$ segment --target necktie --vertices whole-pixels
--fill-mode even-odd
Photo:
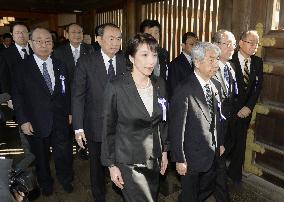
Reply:
[[[216,142],[214,133],[215,129],[215,117],[213,103],[213,94],[211,89],[209,85],[210,84],[207,84],[204,86],[206,90],[206,94],[205,96],[208,106],[211,117],[212,118],[210,126],[210,131],[212,135],[212,145],[215,145],[216,147]]]
[[[245,59],[244,72],[243,76],[245,84],[246,84],[245,88],[247,88],[247,85],[249,81],[249,70],[248,63],[248,59]]]
[[[206,96],[205,94],[206,102],[207,102],[210,113],[211,117],[213,113],[214,116],[213,105],[213,94],[211,89],[209,85],[210,84],[207,84],[204,86],[206,90]]]
[[[113,60],[111,59],[107,62],[109,62],[108,75],[109,80],[112,80],[115,76],[115,72],[114,67],[112,63]]]
[[[76,47],[73,53],[74,61],[76,66],[77,61],[79,57],[79,51]]]
[[[21,49],[24,54],[23,60],[24,59],[26,59],[28,55],[27,52],[28,51],[24,48]]]
[[[224,78],[225,84],[227,88],[229,94],[230,79],[229,74],[229,69],[227,65],[225,65],[224,70]]]
[[[50,76],[49,72],[48,74],[47,65],[45,61],[42,65],[43,67],[43,76],[47,86],[51,94],[53,93],[52,84]]]

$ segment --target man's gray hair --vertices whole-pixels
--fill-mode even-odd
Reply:
[[[209,42],[198,42],[192,49],[192,53],[191,53],[193,61],[200,61],[204,60],[206,52],[207,51],[213,51],[219,56],[221,52],[220,48],[216,45]]]

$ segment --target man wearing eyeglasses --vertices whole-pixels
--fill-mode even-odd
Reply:
[[[52,147],[52,151],[57,177],[65,192],[71,193],[73,189],[71,183],[73,179],[72,156],[72,138],[69,133],[70,107],[70,91],[68,77],[63,63],[56,59],[50,56],[52,51],[53,45],[52,37],[49,31],[43,28],[37,28],[32,31],[29,43],[35,53],[16,66],[17,71],[14,72],[13,99],[17,121],[22,131],[26,136],[31,147],[32,152],[36,158],[35,162],[37,178],[43,195],[48,196],[52,194],[53,190],[53,180],[50,174],[49,157],[50,147]]]
[[[229,154],[229,158],[231,161],[228,170],[228,174],[231,179],[236,183],[240,183],[242,178],[242,166],[244,161],[244,157],[246,145],[247,129],[248,129],[252,113],[252,112],[257,101],[262,87],[263,75],[263,60],[259,57],[255,56],[259,43],[259,36],[255,30],[250,30],[242,33],[240,38],[239,45],[239,50],[234,53],[232,60],[236,68],[236,78],[238,89],[238,94],[236,103],[234,108],[236,113],[231,129],[232,133],[232,137],[234,137],[234,144],[231,153]]]
[[[237,94],[237,86],[235,74],[235,68],[234,64],[230,61],[236,47],[236,41],[234,35],[230,32],[226,30],[221,29],[214,33],[212,37],[212,42],[218,46],[221,51],[218,64],[219,69],[214,78],[220,82],[221,86],[222,94],[221,99],[222,107],[222,114],[227,119],[222,119],[221,123],[222,131],[225,141],[224,147],[221,146],[220,148],[222,155],[219,156],[217,160],[216,179],[216,184],[214,192],[214,196],[217,202],[229,202],[230,200],[228,188],[227,183],[226,169],[225,148],[228,153],[230,150],[230,143],[231,139],[230,136],[230,132],[228,129],[232,119],[234,102],[235,98]]]

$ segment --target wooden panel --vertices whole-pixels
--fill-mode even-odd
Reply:
[[[197,34],[198,34],[198,29],[197,24],[198,26],[197,22],[198,24],[197,18],[198,20],[198,6],[199,0],[194,0],[194,15],[193,19],[194,17],[193,32]]]
[[[284,177],[284,156],[276,153],[277,152],[274,152],[269,150],[265,150],[267,151],[263,154],[257,154],[255,160],[257,164],[264,165],[268,166],[275,169],[275,171],[273,171],[283,175]]]
[[[284,87],[284,81],[283,77],[278,76],[274,75],[265,74],[264,76],[263,87],[260,96],[260,101],[266,103],[274,103],[274,105],[278,105],[284,107],[284,95],[283,91]]]
[[[194,28],[192,28],[191,24],[192,26],[192,22],[193,8],[192,1],[190,0],[186,2],[188,2],[188,30],[186,31],[189,31],[194,32]]]
[[[206,0],[200,0],[200,6],[199,15],[197,19],[199,19],[199,24],[198,29],[199,27],[199,33],[198,35],[200,39],[201,40],[203,41],[204,40],[203,36],[204,24],[204,1]]]
[[[266,48],[265,51],[264,61],[271,62],[269,61],[274,62],[278,62],[283,61],[284,49],[268,48]]]
[[[211,12],[210,9],[211,4],[211,0],[206,0],[206,10],[205,25],[205,31],[204,29],[205,33],[205,41],[209,41],[209,36],[210,32],[209,34],[210,17]]]
[[[177,50],[175,55],[178,55],[181,51],[181,35],[183,34],[182,31],[183,27],[182,22],[183,13],[182,6],[182,0],[178,0],[178,15],[179,13],[178,17],[177,30],[177,42],[176,44]]]
[[[265,115],[257,114],[255,128],[255,141],[263,143],[269,145],[281,151],[284,155],[284,113],[283,109],[282,111],[276,108],[273,109],[272,108],[268,115]]]
[[[178,28],[177,27],[177,22],[176,24],[177,18],[177,11],[176,7],[177,3],[177,0],[173,0],[173,4],[171,5],[173,5],[172,10],[173,8],[173,19],[172,17],[173,22],[172,33],[172,40],[171,53],[172,57],[175,57],[176,53],[176,44],[177,32],[176,32]]]
[[[217,15],[218,7],[218,2],[217,0],[213,0],[213,4],[212,19],[212,33],[215,33],[217,30],[217,23],[218,19]],[[211,42],[211,39],[210,40]]]
[[[181,2],[183,2],[183,16],[182,14],[183,19],[183,23],[182,34],[186,33],[187,32],[186,25],[186,21],[188,17],[191,18],[191,16],[187,16],[187,2],[189,1],[186,0]]]

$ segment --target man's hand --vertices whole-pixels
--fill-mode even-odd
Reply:
[[[13,110],[14,109],[13,106],[12,100],[8,100],[10,101],[7,101],[7,106],[11,109]]]
[[[243,118],[245,118],[249,116],[251,112],[251,110],[247,107],[245,106],[237,113],[238,117]]]
[[[220,148],[220,156],[222,156],[224,154],[225,150],[225,149],[224,145],[221,145]]]
[[[22,132],[27,135],[35,135],[33,133],[34,131],[32,126],[30,122],[27,122],[23,124],[22,123],[21,128]]]
[[[110,175],[112,182],[114,182],[116,186],[120,188],[121,189],[123,189],[124,182],[122,178],[121,173],[118,167],[116,166],[111,166],[110,168],[109,166]]]
[[[75,138],[78,144],[81,148],[85,149],[84,143],[87,144],[87,142],[84,132],[80,132],[76,134],[75,133]]]
[[[176,169],[178,173],[178,174],[183,175],[185,175],[187,171],[187,163],[180,163],[176,162]]]
[[[160,171],[161,175],[164,175],[167,168],[168,163],[167,152],[163,152],[162,154],[161,165]]]

